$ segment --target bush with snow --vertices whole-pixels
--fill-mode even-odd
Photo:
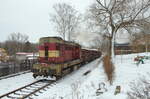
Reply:
[[[140,78],[138,81],[134,82],[133,81],[130,85],[131,88],[129,92],[127,92],[128,96],[128,99],[150,99],[150,78],[149,79],[144,76],[145,77]],[[150,77],[150,73],[149,76]]]

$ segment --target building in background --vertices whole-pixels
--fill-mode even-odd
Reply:
[[[134,52],[131,45],[128,43],[124,43],[118,44],[120,43],[115,43],[115,53],[116,55],[123,54],[129,54]]]
[[[7,62],[9,59],[9,57],[5,49],[1,48],[0,49],[0,62]]]
[[[38,58],[39,54],[37,53],[33,53],[21,52],[17,52],[16,55],[16,59],[19,61],[26,60],[27,59],[32,60],[36,60]]]

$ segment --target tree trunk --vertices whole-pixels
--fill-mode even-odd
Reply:
[[[114,37],[110,37],[109,40],[110,44],[109,47],[110,45],[109,50],[110,48],[109,53],[110,57],[111,55],[111,60],[113,64],[115,63],[114,60],[115,56],[114,51],[114,45],[115,41],[114,43]]]
[[[111,40],[111,60],[114,65],[115,63],[115,54],[114,47],[115,39],[114,34]]]
[[[146,52],[148,52],[148,39],[149,38],[145,37],[146,40],[145,47]]]
[[[65,41],[65,33],[63,33],[63,38]]]

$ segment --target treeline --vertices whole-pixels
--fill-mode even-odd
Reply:
[[[11,56],[16,54],[16,52],[37,52],[38,48],[37,49],[38,45],[37,43],[32,43],[27,39],[29,38],[26,34],[16,33],[11,33],[8,37],[6,41],[4,42],[0,42],[0,48],[4,48],[7,52],[9,56],[10,55]]]

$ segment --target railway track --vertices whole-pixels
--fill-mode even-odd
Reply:
[[[54,80],[50,80],[42,79],[43,80],[39,80],[24,86],[20,88],[14,90],[10,92],[0,96],[0,99],[33,99],[32,96],[39,96],[35,93],[44,93],[42,91],[46,90],[47,87],[48,89],[50,85],[55,84],[54,82],[56,82]]]

